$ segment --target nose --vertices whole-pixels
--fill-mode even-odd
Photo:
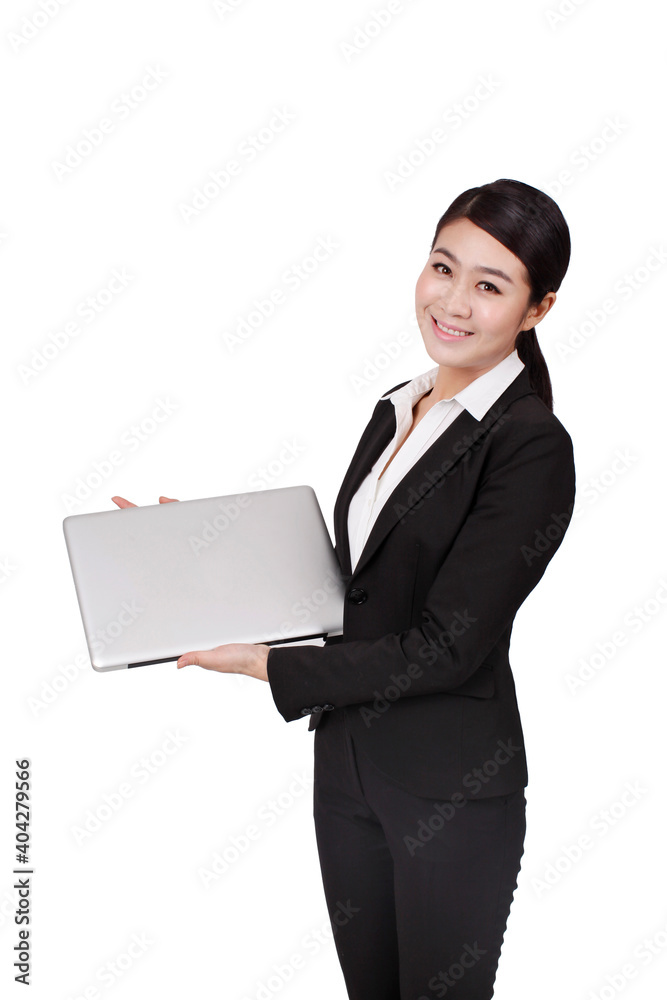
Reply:
[[[469,317],[471,313],[470,301],[470,297],[465,285],[461,280],[453,280],[449,285],[446,292],[442,296],[442,300],[444,311],[453,317]]]

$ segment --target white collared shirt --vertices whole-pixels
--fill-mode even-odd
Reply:
[[[413,408],[419,399],[434,386],[439,367],[434,368],[418,376],[392,392],[385,393],[381,398],[391,400],[395,408],[396,432],[352,498],[348,513],[348,528],[352,571],[354,569],[375,521],[386,500],[419,458],[465,408],[478,422],[525,366],[515,350],[493,368],[475,379],[451,398],[439,400],[424,415],[391,462],[384,474],[380,474],[396,447],[403,442],[413,422]]]

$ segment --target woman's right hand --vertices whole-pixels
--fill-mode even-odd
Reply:
[[[126,499],[119,496],[115,496],[111,498],[112,502],[116,503],[120,508],[133,507],[138,506]],[[159,503],[178,502],[177,499],[168,498],[163,496],[159,496]]]

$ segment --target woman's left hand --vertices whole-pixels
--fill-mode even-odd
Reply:
[[[267,665],[268,654],[271,647],[265,644],[233,643],[221,645],[210,650],[189,652],[182,655],[177,662],[177,668],[195,664],[207,669],[225,673],[239,673],[254,677],[268,682]]]

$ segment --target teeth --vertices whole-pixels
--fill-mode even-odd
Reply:
[[[472,334],[451,329],[444,326],[434,317],[436,324],[442,331],[455,336],[459,336],[464,337]]]

